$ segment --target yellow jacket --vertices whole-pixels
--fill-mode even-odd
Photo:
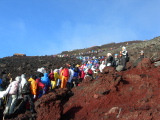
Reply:
[[[54,76],[55,80],[59,79],[60,77],[58,73],[59,72],[54,72]]]
[[[31,93],[34,95],[36,95],[37,85],[36,81],[32,78],[31,77],[28,81],[32,82],[31,83],[30,88],[31,86]]]

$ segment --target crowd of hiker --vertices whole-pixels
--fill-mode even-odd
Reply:
[[[4,114],[4,118],[8,118],[13,116],[13,114],[18,114],[27,110],[31,111],[32,113],[36,112],[34,108],[34,102],[44,95],[45,94],[46,94],[51,90],[59,88],[65,88],[72,89],[73,87],[80,86],[81,82],[86,78],[84,77],[89,77],[92,79],[96,79],[99,72],[103,72],[103,70],[106,66],[110,66],[114,67],[117,71],[125,70],[126,64],[129,60],[129,55],[126,49],[126,47],[122,47],[122,51],[121,51],[113,56],[111,53],[107,53],[106,57],[97,57],[99,58],[94,57],[90,58],[91,57],[83,57],[82,60],[82,64],[68,63],[64,63],[64,65],[60,68],[48,71],[45,67],[38,68],[37,71],[37,75],[27,75],[26,73],[22,73],[14,79],[8,74],[4,72],[1,79],[0,80],[0,90],[1,88],[0,97],[0,103],[1,107],[4,103],[5,104],[5,108],[3,114]],[[121,65],[121,70],[117,67]]]

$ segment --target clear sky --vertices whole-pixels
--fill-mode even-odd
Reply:
[[[50,55],[60,53],[63,51],[84,48],[114,42],[121,42],[135,40],[142,40],[151,39],[155,37],[160,36],[160,0],[0,0],[0,58],[8,56],[11,56],[15,53],[24,53],[28,56],[45,55]]]

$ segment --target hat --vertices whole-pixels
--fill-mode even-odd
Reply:
[[[144,51],[142,49],[140,53],[144,53]]]
[[[76,67],[79,67],[81,65],[77,64]]]
[[[21,81],[21,77],[19,76],[18,76],[14,79],[19,82]]]
[[[126,51],[126,47],[124,46],[121,48],[125,50],[123,51]]]

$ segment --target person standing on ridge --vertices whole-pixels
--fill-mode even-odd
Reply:
[[[121,59],[121,63],[123,66],[123,70],[125,70],[127,61],[128,54],[128,50],[127,52],[126,47],[123,46],[122,49],[122,51],[120,51],[121,57],[122,55]]]

